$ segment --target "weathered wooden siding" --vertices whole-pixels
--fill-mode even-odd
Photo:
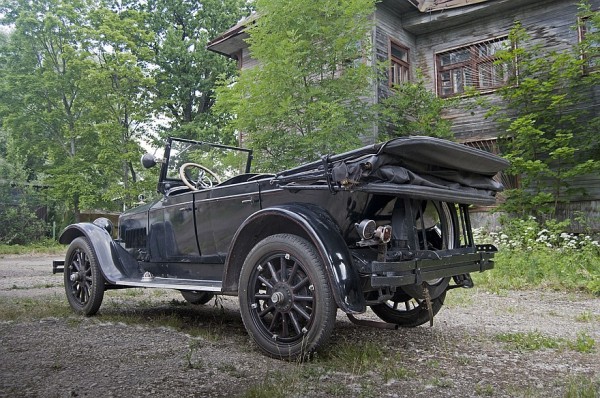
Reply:
[[[478,5],[468,6],[446,13],[442,12],[427,15],[404,7],[400,10],[397,1],[384,0],[377,5],[376,26],[374,36],[375,56],[379,61],[388,60],[388,40],[392,38],[409,48],[411,75],[415,77],[415,72],[418,68],[425,77],[429,89],[436,92],[436,54],[441,52],[508,35],[515,22],[519,21],[531,37],[529,45],[542,45],[546,51],[560,51],[570,48],[578,42],[578,31],[573,28],[577,25],[578,0],[550,0],[542,1],[514,0],[492,0]],[[600,230],[600,175],[590,174],[573,180],[570,187],[581,188],[581,193],[570,196],[571,203],[562,206],[557,215],[558,219],[571,218],[580,211],[588,215],[591,224],[596,231]],[[476,108],[448,110],[446,117],[452,121],[456,138],[461,142],[476,141],[496,138],[501,134],[498,125],[485,117],[486,109]],[[595,113],[600,107],[600,87],[591,87],[588,102],[579,106],[590,108]],[[502,105],[500,98],[494,92],[482,94],[491,105]],[[377,93],[380,97],[390,92],[385,80],[378,85]],[[593,9],[600,9],[600,0],[589,0]],[[471,100],[464,100],[465,106]]]

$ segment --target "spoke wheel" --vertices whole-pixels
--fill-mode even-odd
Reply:
[[[396,324],[402,327],[415,327],[426,323],[430,321],[430,316],[428,307],[425,299],[413,298],[399,289],[392,299],[380,304],[371,306],[371,308],[376,315],[385,322]],[[447,292],[443,291],[438,297],[431,299],[432,315],[434,316],[438,313],[442,306]]]
[[[208,303],[214,296],[214,294],[210,292],[198,291],[192,291],[182,290],[181,293],[184,299],[191,304],[198,305],[202,305]]]
[[[78,313],[90,316],[95,314],[98,310],[102,302],[105,288],[105,281],[100,269],[97,259],[87,239],[83,237],[78,237],[70,245],[66,255],[64,275],[64,282],[66,294],[69,303],[73,310]]]
[[[396,324],[403,327],[415,327],[426,323],[439,312],[444,302],[446,291],[450,278],[445,278],[436,280],[426,281],[426,285],[431,302],[431,313],[429,310],[422,285],[410,285],[399,288],[391,299],[379,304],[371,306],[374,313],[385,322]],[[458,226],[455,206],[442,202],[428,201],[423,208],[423,212],[415,222],[420,243],[423,248],[429,250],[439,250],[452,249],[458,245]],[[424,244],[423,235],[427,238],[427,245]]]
[[[328,340],[335,322],[336,306],[327,280],[322,262],[313,245],[298,236],[286,234],[280,234],[268,237],[260,242],[249,254],[241,270],[239,295],[242,318],[247,330],[260,349],[271,356],[290,360],[307,356]]]

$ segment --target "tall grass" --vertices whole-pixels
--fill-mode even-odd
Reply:
[[[487,232],[480,230],[475,231],[476,241],[496,244],[499,250],[495,257],[495,268],[482,274],[474,275],[476,282],[491,289],[511,289],[546,288],[558,290],[580,291],[600,296],[600,244],[589,235],[579,235],[562,232],[557,228],[561,226],[554,223],[544,226],[539,226],[534,218],[527,220],[515,220],[504,226],[501,232]]]

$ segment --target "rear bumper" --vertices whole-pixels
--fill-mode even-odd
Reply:
[[[448,277],[475,272],[481,272],[487,270],[492,269],[494,265],[493,261],[494,251],[480,251],[473,253],[453,254],[434,259],[425,258],[393,262],[385,262],[375,261],[371,262],[370,277],[371,286],[375,288],[382,287],[388,287],[420,284],[425,281]]]

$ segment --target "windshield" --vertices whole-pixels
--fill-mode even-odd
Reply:
[[[165,179],[182,181],[179,174],[180,167],[187,163],[192,163],[197,164],[211,171],[222,181],[228,179],[237,175],[249,172],[252,154],[251,150],[247,149],[180,139],[171,139],[170,150],[165,154],[167,157],[167,165]]]

